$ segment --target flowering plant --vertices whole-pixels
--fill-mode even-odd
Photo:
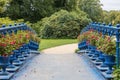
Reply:
[[[97,48],[103,52],[109,55],[115,55],[116,49],[116,45],[114,39],[113,41],[114,38],[113,37],[105,36],[104,39],[102,38],[99,39],[98,44],[100,45],[97,45]]]
[[[90,38],[88,40],[91,45],[96,46],[98,39],[99,38],[98,33],[94,32],[90,32],[92,33],[88,36]]]
[[[10,54],[11,54],[12,50],[14,50],[15,39],[14,41],[11,37],[10,39],[10,36],[6,35],[7,36],[2,36],[4,37],[0,38],[0,56],[6,56]]]
[[[98,33],[94,32],[92,31],[94,30],[90,30],[90,31],[85,32],[82,34],[78,36],[78,38],[79,42],[83,42],[81,41],[86,40],[88,44],[90,44],[96,46],[96,43],[98,39]]]
[[[6,44],[1,41],[3,40],[0,40],[0,56],[3,55],[5,50]]]
[[[97,47],[98,50],[100,50],[105,53],[109,55],[114,55],[116,50],[115,42],[113,37],[110,37],[105,35],[103,39],[102,34],[103,33],[98,33],[92,30],[86,32],[82,34],[81,33],[78,37],[78,39],[81,43],[83,40],[86,40],[88,44],[92,45]]]
[[[17,39],[19,39],[18,42],[20,44],[24,44],[29,42],[30,38],[30,32],[28,31],[18,31],[17,35]]]
[[[4,36],[5,35],[0,35],[0,56],[7,56],[11,55],[13,50],[19,49],[23,44],[30,43],[28,42],[32,39],[34,41],[39,43],[40,41],[40,40],[36,35],[29,31],[18,31],[17,34],[11,33],[13,34],[8,35],[10,34],[8,34]]]
[[[92,31],[88,31],[86,32],[85,32],[81,34],[77,37],[78,41],[81,42],[84,40],[89,41],[89,35],[92,34]]]
[[[18,49],[21,45],[22,47],[22,44],[26,43],[30,40],[27,38],[29,40],[25,41],[27,40],[24,41],[25,38],[28,33],[23,32],[19,32],[16,34],[12,33],[11,35],[8,34],[4,36],[5,35],[0,36],[0,56],[7,56],[11,55],[13,50]],[[27,37],[28,37],[28,36],[27,35]]]

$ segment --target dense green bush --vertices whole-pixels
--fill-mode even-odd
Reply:
[[[87,18],[87,14],[83,13],[85,12],[79,11],[75,11],[69,12],[65,10],[60,10],[60,11],[55,13],[49,17],[43,18],[43,19],[32,26],[42,38],[76,38],[78,35],[81,29],[87,25],[91,20]]]

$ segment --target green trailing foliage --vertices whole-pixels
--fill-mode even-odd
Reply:
[[[75,53],[79,53],[77,52],[81,50],[79,49],[75,49]]]
[[[120,68],[116,69],[115,69],[113,73],[114,79],[112,80],[120,80]]]
[[[43,18],[43,19],[32,26],[42,38],[76,38],[78,35],[81,29],[87,25],[91,20],[87,18],[87,14],[82,11],[75,11],[69,12],[65,10],[60,10],[60,11],[55,13],[49,17]]]

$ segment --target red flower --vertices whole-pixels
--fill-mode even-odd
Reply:
[[[95,37],[96,36],[92,35],[91,38],[94,39]]]
[[[107,41],[110,42],[110,37],[107,37]]]
[[[96,35],[95,39],[98,40],[99,39]]]
[[[5,38],[5,35],[2,35],[3,38]]]
[[[25,35],[28,40],[29,36],[29,35],[27,34]]]
[[[0,46],[4,47],[8,46],[4,43],[0,43]]]
[[[8,55],[9,54],[5,54],[5,53],[1,56],[7,57]]]
[[[11,45],[14,45],[15,43],[15,41],[10,42]]]
[[[91,29],[90,28],[90,32],[93,32],[95,30]]]

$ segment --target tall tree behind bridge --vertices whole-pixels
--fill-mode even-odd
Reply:
[[[23,19],[31,21],[31,22],[35,22],[41,19],[42,18],[47,17],[45,16],[50,16],[53,12],[54,14],[53,6],[53,2],[54,4],[53,0],[12,0],[12,2],[11,2],[9,7],[7,9],[7,13],[6,11],[7,15],[7,16],[11,17],[13,19],[23,18]]]
[[[102,3],[101,5],[100,0],[79,0],[79,3],[78,4],[80,9],[88,14],[90,18],[94,21],[101,21],[101,17],[103,13],[102,8],[101,9]]]

